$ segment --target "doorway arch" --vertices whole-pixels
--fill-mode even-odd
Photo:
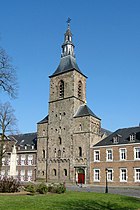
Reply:
[[[78,184],[85,184],[85,170],[83,168],[79,168],[77,172],[78,172]]]

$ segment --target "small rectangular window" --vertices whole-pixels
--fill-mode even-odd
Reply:
[[[135,182],[140,182],[140,168],[135,168],[134,170],[134,174]]]
[[[131,133],[133,134],[130,134],[130,142],[134,142],[136,138],[136,134],[135,133]]]
[[[113,181],[113,169],[108,169],[107,174],[107,180],[109,181]]]
[[[96,162],[100,161],[100,151],[99,150],[95,150],[94,153],[94,161]]]
[[[5,157],[3,157],[2,160],[2,166],[6,165],[5,164]]]
[[[122,168],[121,170],[120,168],[120,182],[127,182],[127,169],[126,168]]]
[[[126,148],[121,148],[120,151],[120,160],[126,160]]]
[[[108,161],[112,161],[113,159],[113,153],[112,149],[107,149],[106,152],[106,160]]]
[[[28,165],[33,165],[33,155],[28,155],[28,162],[27,160]]]
[[[100,180],[100,169],[94,169],[94,180],[95,182],[99,182]]]
[[[134,159],[136,160],[140,160],[140,147],[136,148],[134,148]]]

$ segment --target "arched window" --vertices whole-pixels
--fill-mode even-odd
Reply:
[[[59,85],[59,96],[60,98],[64,98],[64,81],[62,80],[60,80]]]
[[[57,175],[56,170],[57,169],[53,169],[53,176],[56,176]]]
[[[62,139],[63,138],[59,137],[59,142],[60,146],[62,143]]]
[[[80,98],[81,100],[82,96],[82,82],[80,80],[78,83],[78,98]]]
[[[82,125],[80,123],[79,128],[79,130],[82,131]]]
[[[67,169],[64,169],[64,176],[67,176]]]
[[[79,157],[82,157],[82,149],[83,148],[79,147]]]
[[[61,157],[61,150],[58,150],[58,157]]]
[[[43,148],[42,153],[42,157],[44,160],[45,156],[45,150]]]
[[[42,135],[45,136],[45,130],[43,130]]]

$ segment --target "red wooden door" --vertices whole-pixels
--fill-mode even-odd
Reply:
[[[78,183],[81,184],[81,183],[84,184],[85,182],[85,174],[81,173],[78,173]]]

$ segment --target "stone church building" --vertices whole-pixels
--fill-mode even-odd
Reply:
[[[50,85],[49,108],[48,115],[44,119],[37,123],[37,179],[45,179],[49,182],[60,182],[64,181],[72,183],[78,182],[79,183],[89,183],[90,177],[90,147],[97,143],[104,137],[109,133],[106,130],[101,128],[101,119],[93,113],[86,103],[86,80],[87,78],[84,74],[79,68],[76,62],[74,50],[75,47],[72,40],[72,34],[70,28],[70,24],[68,21],[68,26],[66,32],[64,36],[64,42],[62,45],[62,51],[61,55],[60,64],[50,77]]]

